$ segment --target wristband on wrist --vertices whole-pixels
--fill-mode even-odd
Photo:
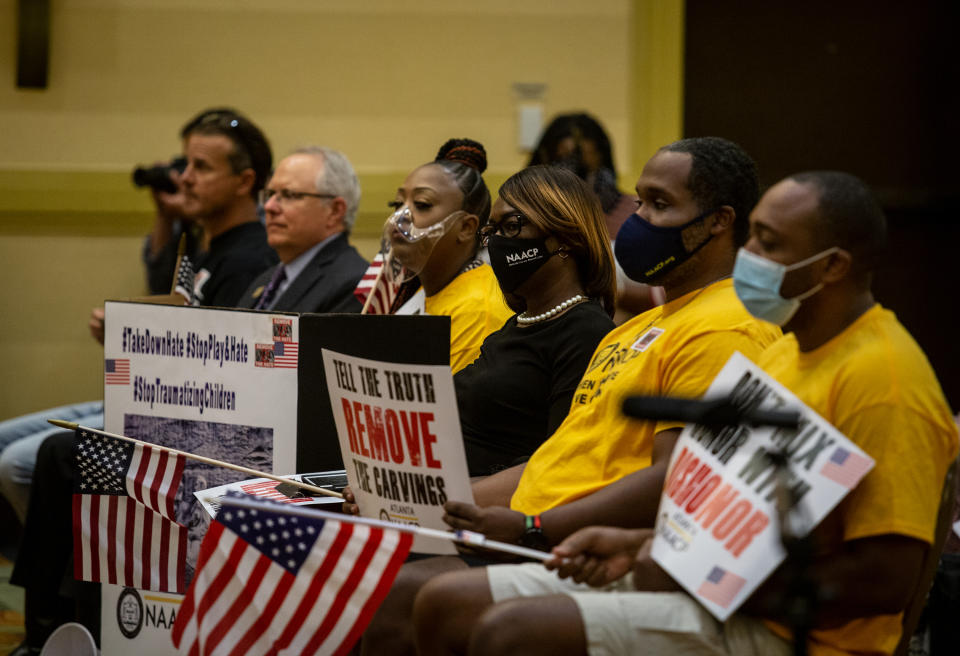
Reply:
[[[542,528],[540,515],[527,515],[524,519],[524,531],[520,539],[520,544],[529,548],[546,551],[549,547],[547,540],[543,532]]]

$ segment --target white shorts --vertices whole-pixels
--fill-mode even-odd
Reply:
[[[698,603],[685,593],[660,593],[638,592],[632,587],[632,576],[628,575],[601,589],[561,579],[538,563],[525,563],[518,565],[496,565],[486,568],[494,602],[515,598],[559,594],[569,595],[578,606],[584,626],[589,655],[596,656],[639,654],[689,655],[693,654],[751,656],[787,656],[792,653],[790,644],[770,631],[759,620],[734,614],[726,623],[720,623]]]

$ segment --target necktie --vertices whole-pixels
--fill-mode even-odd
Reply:
[[[255,309],[267,309],[270,305],[275,297],[280,286],[286,278],[285,266],[280,265],[267,285],[254,308]]]

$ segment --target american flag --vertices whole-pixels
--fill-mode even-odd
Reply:
[[[400,285],[389,279],[384,268],[385,257],[381,251],[374,258],[355,290],[354,294],[363,305],[365,314],[389,314]]]
[[[203,655],[215,653],[244,654],[346,654],[356,642],[390,587],[412,544],[412,534],[337,520],[275,512],[279,504],[257,500],[260,509],[239,508],[225,503],[201,545],[196,574],[183,602],[172,631],[173,643],[184,653]]]
[[[315,501],[312,497],[306,496],[294,498],[277,491],[277,486],[281,484],[277,481],[268,479],[261,481],[253,482],[241,485],[240,488],[246,494],[272,500],[283,503],[309,503]]]
[[[166,592],[182,592],[185,588],[185,572],[187,529],[175,521],[175,500],[186,460],[181,456],[147,446],[117,439],[89,429],[79,428],[76,433],[74,453],[76,469],[73,499],[74,555],[75,578]]]
[[[292,368],[296,369],[298,365],[298,343],[294,342],[288,342],[276,341],[273,348],[274,354],[274,368]]]
[[[854,488],[865,474],[873,467],[873,462],[870,458],[865,457],[841,447],[837,447],[819,472],[824,476],[849,489]]]
[[[105,364],[104,368],[105,376],[105,384],[110,385],[117,385],[115,384],[128,385],[130,382],[130,359],[105,359]]]
[[[194,305],[196,298],[194,289],[195,279],[195,274],[193,266],[189,258],[185,253],[180,256],[176,275],[173,286],[173,293],[177,293],[184,297],[188,305]]]
[[[715,603],[723,608],[727,608],[747,581],[746,580],[718,566],[714,566],[697,591],[697,595]]]

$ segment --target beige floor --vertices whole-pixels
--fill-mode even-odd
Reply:
[[[24,618],[23,614],[24,606],[23,589],[18,587],[10,585],[9,579],[14,565],[8,560],[0,555],[0,656],[6,656],[24,639]]]

